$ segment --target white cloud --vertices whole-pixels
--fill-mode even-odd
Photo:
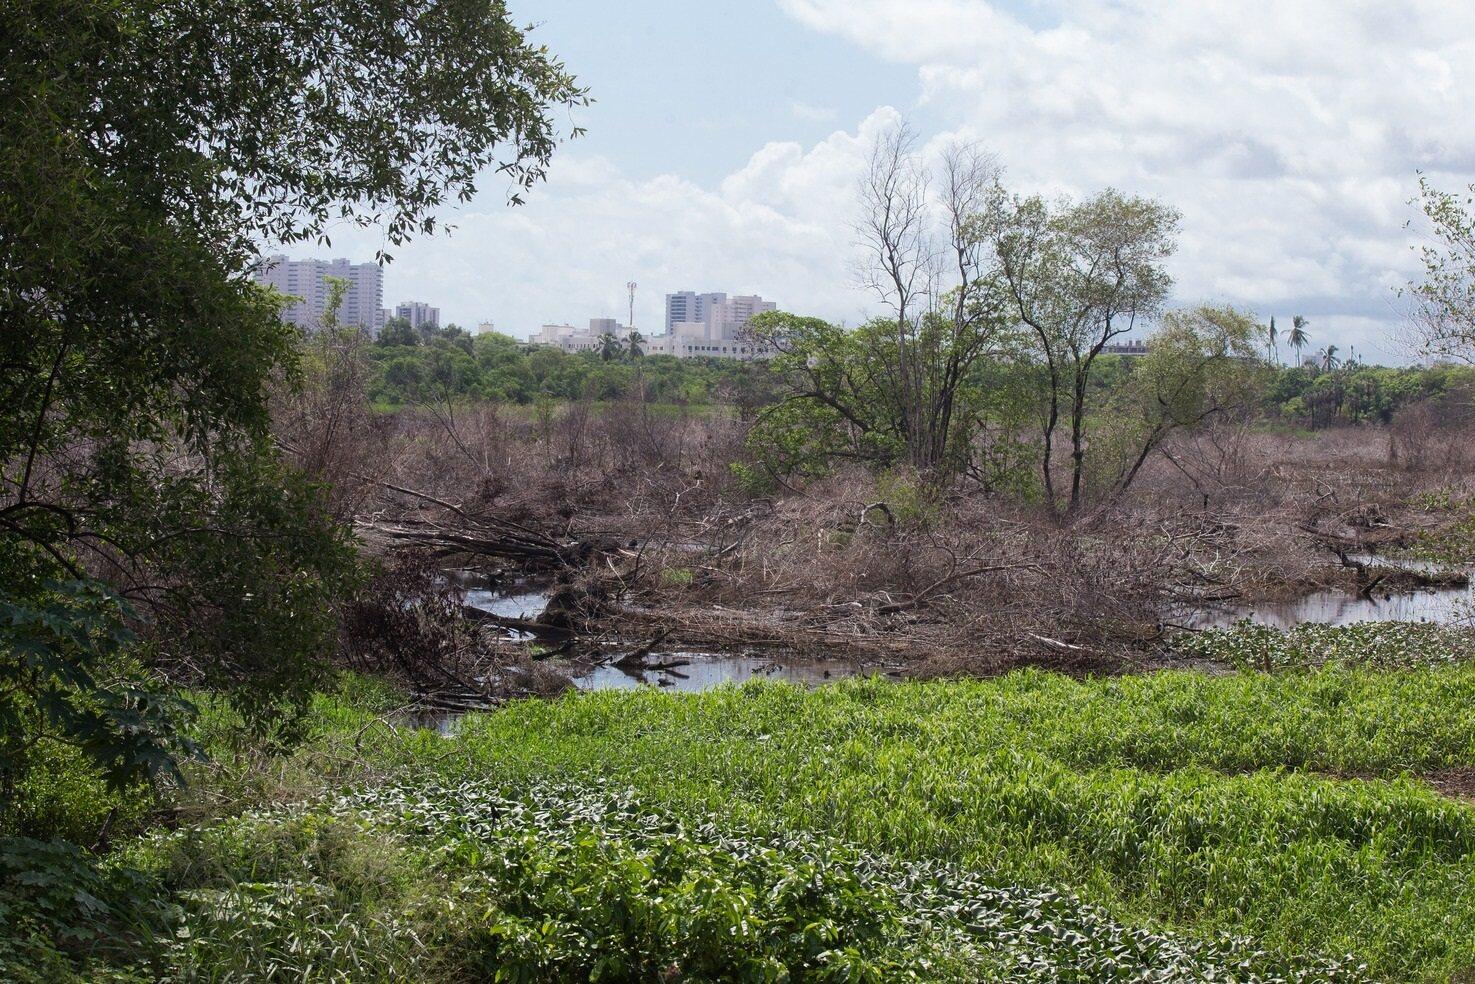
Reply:
[[[1180,302],[1234,302],[1285,321],[1296,312],[1312,318],[1314,341],[1396,358],[1404,351],[1387,333],[1399,322],[1392,290],[1414,273],[1407,222],[1418,168],[1450,187],[1475,177],[1475,4],[1413,0],[1029,0],[1028,19],[986,0],[778,0],[795,21],[916,69],[918,90],[895,94],[900,103],[917,97],[949,133],[927,134],[934,147],[955,135],[975,138],[999,154],[1011,185],[1052,195],[1084,195],[1107,185],[1162,199],[1183,211],[1183,234],[1173,267]],[[504,208],[493,180],[471,209],[449,217],[457,233],[406,247],[388,272],[387,303],[411,296],[440,302],[449,317],[466,324],[492,316],[503,330],[523,336],[542,322],[624,314],[626,280],[640,281],[637,326],[657,326],[666,290],[758,291],[793,310],[854,322],[872,305],[852,275],[856,180],[873,136],[901,115],[882,106],[852,129],[839,129],[813,146],[777,141],[757,148],[743,166],[712,185],[671,175],[635,181],[606,159],[582,156],[577,142],[559,153],[548,185],[535,189],[522,209]],[[350,231],[336,252],[371,253],[380,243]],[[820,105],[794,100],[787,111],[812,122],[833,115]]]
[[[1227,300],[1285,316],[1297,308],[1359,349],[1388,348],[1377,336],[1396,326],[1391,290],[1411,274],[1410,235],[1404,228],[1420,168],[1448,186],[1475,176],[1475,4],[1433,0],[1200,0],[1041,0],[1030,24],[986,0],[778,0],[791,17],[812,29],[843,37],[889,60],[915,65],[927,108],[978,136],[1001,155],[1013,183],[1032,190],[1084,194],[1108,184],[1163,199],[1184,212],[1183,245],[1173,263],[1181,300]]]
[[[812,104],[801,100],[794,99],[789,101],[789,109],[791,114],[795,119],[805,122],[829,123],[835,121],[838,114],[831,108]]]
[[[883,106],[851,132],[839,130],[812,147],[780,141],[760,147],[745,165],[711,189],[669,174],[638,182],[625,177],[607,161],[570,154],[557,160],[548,184],[527,196],[527,204],[514,209],[480,203],[499,200],[490,184],[474,208],[449,216],[453,234],[415,242],[400,251],[386,273],[386,304],[412,297],[441,303],[444,318],[470,325],[491,317],[500,329],[523,338],[547,320],[580,323],[593,316],[623,316],[627,309],[626,281],[638,281],[636,324],[649,332],[663,319],[664,292],[685,289],[760,293],[793,310],[853,322],[867,303],[850,274],[854,189],[866,154],[877,133],[901,119],[897,111]],[[381,244],[363,233],[344,229],[335,236],[335,254],[367,255]]]

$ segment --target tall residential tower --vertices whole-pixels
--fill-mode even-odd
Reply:
[[[347,258],[291,260],[281,254],[267,258],[254,277],[257,282],[272,286],[284,294],[300,299],[286,309],[282,318],[308,331],[320,329],[329,296],[327,277],[336,277],[348,282],[337,316],[338,325],[357,326],[376,332],[383,326],[386,316],[383,306],[383,269],[376,263],[351,263]]]
[[[743,330],[754,315],[776,309],[776,303],[755,295],[730,296],[720,292],[699,294],[688,291],[666,295],[666,333],[650,338],[646,351],[650,354],[663,354],[683,357],[767,358],[774,354],[765,346],[755,345],[743,336]]]

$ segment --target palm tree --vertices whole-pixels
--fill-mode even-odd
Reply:
[[[1293,319],[1293,327],[1287,336],[1287,343],[1297,352],[1297,364],[1300,365],[1302,361],[1301,355],[1302,349],[1309,343],[1309,333],[1305,330],[1309,324],[1308,320],[1300,315],[1295,315]]]
[[[1338,348],[1336,345],[1330,344],[1321,351],[1318,357],[1323,371],[1330,372],[1336,368],[1340,361],[1337,356]]]
[[[1278,333],[1275,319],[1272,315],[1267,330],[1267,361],[1279,361],[1274,357],[1277,351]]]
[[[619,338],[612,333],[606,332],[599,336],[598,340],[601,359],[607,362],[617,358],[621,353],[623,346]]]
[[[636,330],[632,329],[626,337],[626,350],[632,359],[642,358],[644,354],[643,347],[645,339],[641,333]]]

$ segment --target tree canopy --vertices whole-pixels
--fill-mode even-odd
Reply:
[[[24,768],[25,750],[43,736],[82,744],[120,783],[167,766],[165,724],[115,659],[91,659],[121,649],[129,625],[156,627],[134,652],[200,676],[240,683],[247,713],[271,716],[279,699],[304,694],[330,641],[332,603],[354,566],[346,535],[323,515],[313,489],[282,465],[270,440],[267,383],[294,374],[297,335],[279,316],[279,302],[248,279],[261,243],[321,238],[332,221],[381,225],[391,246],[435,229],[439,205],[468,198],[488,167],[509,182],[513,201],[543,175],[559,137],[552,110],[584,103],[585,94],[557,60],[513,25],[502,3],[485,0],[390,0],[380,4],[303,4],[292,0],[19,0],[0,11],[0,402],[0,644],[0,779],[8,783]],[[80,628],[57,632],[67,610]]]

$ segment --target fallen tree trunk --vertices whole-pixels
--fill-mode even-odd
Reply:
[[[478,517],[453,526],[428,520],[364,521],[358,524],[359,533],[367,539],[377,539],[392,547],[414,547],[429,550],[439,556],[466,555],[512,562],[527,571],[553,571],[580,568],[596,557],[617,552],[623,547],[620,541],[605,535],[555,537],[492,518]]]

